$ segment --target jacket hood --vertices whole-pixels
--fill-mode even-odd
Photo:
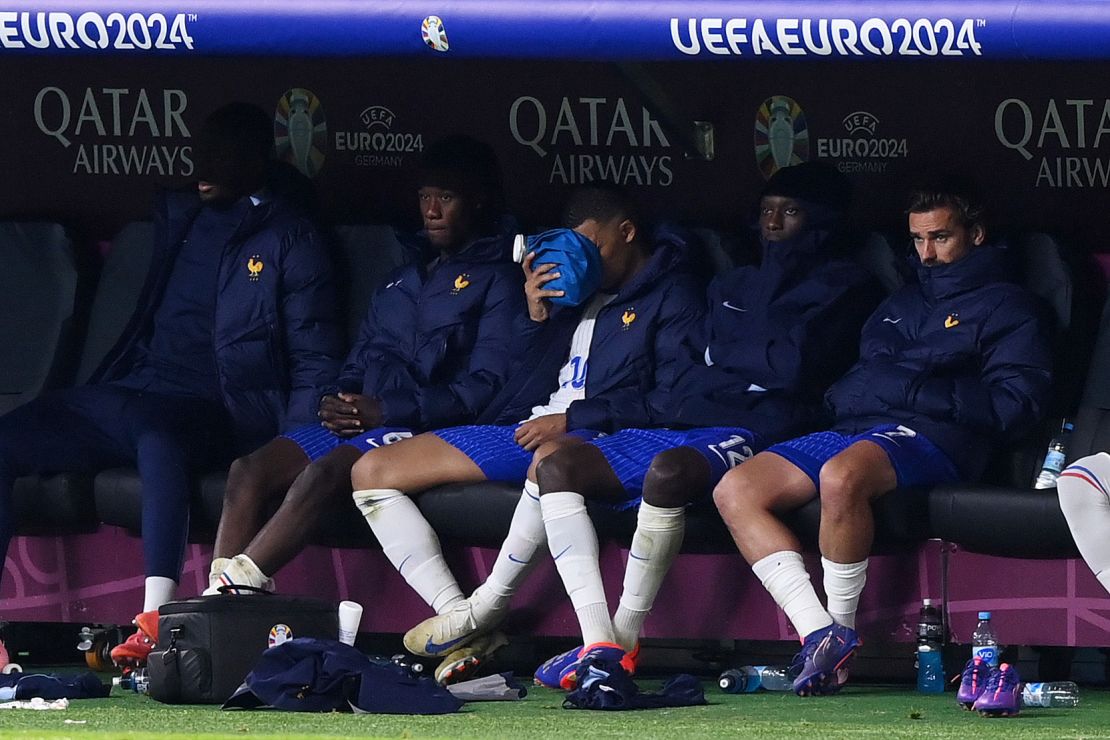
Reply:
[[[232,208],[243,208],[244,217],[232,239],[239,239],[254,232],[270,219],[276,213],[298,217],[307,217],[302,209],[294,202],[289,200],[282,194],[270,192],[267,199],[251,207],[245,207],[245,202],[249,196],[245,196],[230,206]],[[194,185],[176,189],[168,189],[161,191],[161,208],[170,225],[171,233],[178,231],[182,236],[195,216],[205,205],[197,193]]]
[[[769,242],[761,237],[762,258],[761,264],[767,266],[776,265],[785,271],[792,271],[800,267],[809,270],[812,264],[829,262],[835,255],[830,248],[830,231],[823,229],[807,229],[796,236],[782,241]]]
[[[652,290],[662,276],[677,269],[685,269],[689,260],[690,240],[688,234],[676,226],[668,225],[660,225],[654,229],[651,235],[653,250],[647,262],[617,294],[617,300],[622,301],[628,300],[643,292]]]
[[[513,240],[516,230],[506,226],[504,230],[500,230],[496,233],[478,237],[447,258],[447,262],[476,262],[480,263],[497,262],[506,262],[512,259],[513,253]]]

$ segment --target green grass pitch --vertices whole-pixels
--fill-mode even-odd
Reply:
[[[631,712],[591,712],[561,709],[562,693],[540,688],[532,688],[524,701],[468,704],[459,714],[435,717],[224,711],[212,706],[167,706],[135,693],[115,691],[109,699],[73,701],[67,711],[0,710],[0,737],[37,738],[143,738],[162,737],[248,738],[252,737],[521,738],[528,740],[611,737],[692,739],[716,737],[745,738],[904,738],[1077,738],[1110,737],[1110,691],[1083,688],[1078,709],[1026,709],[1016,718],[985,719],[956,707],[953,692],[925,697],[905,686],[850,685],[840,696],[803,699],[787,694],[724,695],[706,680],[708,706]],[[644,689],[657,688],[657,682],[644,681]]]

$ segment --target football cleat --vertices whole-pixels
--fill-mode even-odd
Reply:
[[[111,650],[110,655],[113,663],[119,668],[137,668],[145,666],[150,653],[157,644],[158,628],[158,610],[152,610],[138,614],[133,621],[138,629],[135,633]]]
[[[1020,712],[1021,696],[1021,681],[1015,669],[1010,664],[1004,663],[991,671],[983,690],[973,704],[973,710],[985,717],[1007,717],[1016,715]]]
[[[545,687],[570,691],[576,687],[578,665],[588,657],[595,657],[619,662],[629,675],[635,674],[640,650],[639,644],[631,651],[627,652],[618,645],[610,643],[597,643],[587,646],[574,648],[551,658],[538,668],[534,675],[534,682]]]
[[[487,662],[498,649],[508,643],[506,636],[498,631],[479,635],[463,647],[453,651],[446,656],[434,672],[434,679],[441,685],[447,685],[469,679]]]
[[[979,657],[975,657],[967,662],[961,676],[960,686],[957,692],[957,701],[965,710],[971,710],[975,702],[986,687],[991,671],[990,665]]]
[[[562,689],[561,683],[563,676],[569,672],[572,676],[578,664],[580,653],[584,650],[584,646],[578,646],[545,661],[534,673],[534,683],[551,689]]]
[[[432,617],[421,622],[406,633],[403,640],[406,649],[413,654],[431,657],[445,656],[465,646],[482,634],[482,630],[475,619],[471,605],[466,599],[449,611]]]
[[[862,644],[855,630],[835,623],[824,629],[815,631],[806,637],[802,649],[795,658],[791,668],[795,675],[793,686],[795,693],[801,696],[809,696],[833,694],[842,689],[841,671],[846,670],[855,652]]]

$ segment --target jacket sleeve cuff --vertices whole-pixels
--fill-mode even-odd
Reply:
[[[413,423],[422,427],[431,429],[447,425],[447,420],[457,418],[464,409],[460,408],[459,401],[447,387],[437,386],[420,388],[414,399],[414,404],[417,409],[418,420]]]
[[[611,423],[607,413],[605,405],[593,399],[585,399],[572,402],[566,411],[567,430],[584,429],[605,432],[611,432]]]
[[[321,394],[319,389],[304,389],[291,393],[286,408],[282,432],[300,427],[317,423],[318,419],[317,415]]]
[[[381,403],[382,415],[382,424],[392,426],[419,426],[420,416],[420,410],[415,398],[411,393],[400,390],[390,390],[377,395]]]
[[[940,378],[931,378],[919,384],[914,393],[911,408],[916,411],[938,419],[958,420],[962,417],[960,398],[955,394],[956,389],[952,380]]]

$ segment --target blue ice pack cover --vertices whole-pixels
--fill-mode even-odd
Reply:
[[[578,305],[593,295],[600,286],[602,269],[600,250],[591,240],[570,229],[552,229],[537,235],[527,237],[527,251],[536,255],[532,264],[533,268],[546,263],[555,264],[560,277],[546,284],[544,288],[564,291],[564,296],[552,298],[552,303],[570,306]]]

